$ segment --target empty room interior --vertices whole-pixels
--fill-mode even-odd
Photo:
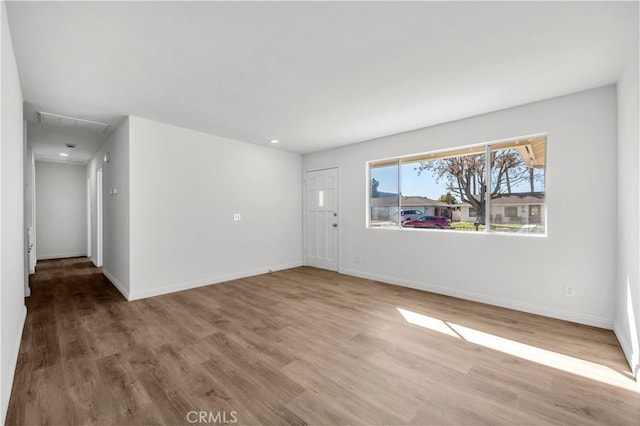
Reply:
[[[2,425],[107,425],[192,424],[441,425],[511,424],[636,425],[640,422],[640,221],[639,2],[111,2],[1,1],[0,285]]]

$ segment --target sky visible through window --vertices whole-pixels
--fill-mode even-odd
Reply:
[[[447,193],[446,182],[437,183],[429,171],[423,171],[418,177],[418,171],[416,169],[418,163],[406,164],[401,166],[402,180],[402,193],[406,196],[424,196],[432,199],[436,199],[442,195]],[[398,192],[397,182],[398,174],[396,167],[371,168],[371,178],[375,179],[379,182],[378,191],[395,194]]]
[[[437,199],[448,192],[447,183],[444,179],[437,183],[430,170],[426,170],[418,175],[418,169],[419,163],[409,163],[400,165],[401,171],[401,191],[403,196],[420,196],[427,197],[431,199]],[[395,194],[398,192],[397,183],[397,169],[394,165],[389,167],[371,168],[371,178],[375,179],[379,182],[378,191]],[[514,193],[523,192],[528,192],[530,189],[527,182],[525,182],[511,188]],[[536,184],[535,190],[539,191],[543,190],[540,184]]]

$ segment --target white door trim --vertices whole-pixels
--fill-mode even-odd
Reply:
[[[90,176],[87,179],[87,224],[86,222],[87,230],[87,257],[92,258],[92,239],[91,214],[92,216],[91,207],[91,182],[92,180]]]

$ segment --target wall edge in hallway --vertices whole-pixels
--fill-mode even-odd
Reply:
[[[111,274],[108,270],[103,267],[103,274],[120,293],[128,300],[132,300],[128,291],[126,291],[124,286],[115,278],[113,274]]]
[[[18,332],[16,334],[16,340],[13,346],[14,350],[11,352],[12,356],[10,360],[11,363],[8,376],[2,378],[2,389],[10,389],[9,394],[10,394],[13,387],[14,380],[20,349],[24,327],[26,321],[27,311],[26,306],[24,306],[20,321],[16,328]],[[2,425],[5,421],[9,405],[9,399],[7,399],[6,404],[2,406]]]
[[[378,281],[383,283],[401,286],[429,292],[492,305],[538,315],[606,329],[612,330],[614,326],[613,319],[609,319],[573,313],[573,312],[547,308],[547,307],[519,302],[507,299],[495,297],[477,293],[469,292],[431,284],[375,274],[349,269],[340,269],[340,273],[360,278]]]
[[[82,257],[86,257],[87,254],[85,250],[84,252],[80,252],[58,253],[50,254],[39,256],[38,255],[37,260],[45,260],[60,259],[65,258]]]

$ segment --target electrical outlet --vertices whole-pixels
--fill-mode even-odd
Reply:
[[[241,221],[241,214],[239,213],[234,213],[233,218],[234,221]]]
[[[360,255],[356,255],[355,258],[355,262],[357,263],[361,263],[362,261],[362,256]]]
[[[565,296],[571,297],[575,296],[575,289],[573,286],[569,285],[565,286]]]

